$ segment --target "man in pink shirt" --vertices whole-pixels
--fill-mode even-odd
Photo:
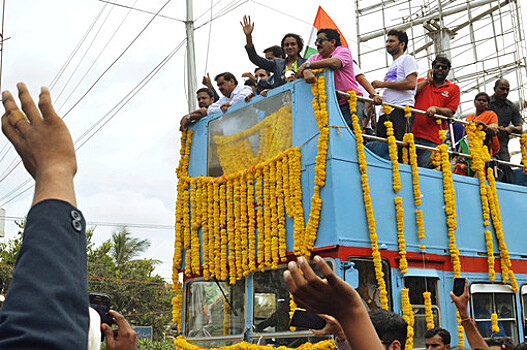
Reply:
[[[346,47],[342,46],[340,36],[336,29],[323,28],[317,31],[317,38],[315,42],[319,53],[309,57],[307,61],[298,68],[297,77],[304,78],[307,83],[311,83],[315,82],[315,76],[310,69],[329,68],[334,69],[335,90],[346,92],[350,90],[356,91],[358,96],[364,96],[355,77],[353,66],[353,59],[350,50]],[[344,97],[339,97],[339,105],[345,120],[350,128],[352,128],[351,115],[347,101]],[[374,89],[370,85],[370,98],[373,98],[376,104],[382,104],[382,99],[375,93]],[[357,115],[362,115],[366,105],[361,101],[357,101]]]

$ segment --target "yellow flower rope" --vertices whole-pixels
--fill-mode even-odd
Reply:
[[[446,144],[442,144],[437,147],[441,153],[441,166],[443,174],[443,187],[445,206],[445,211],[447,218],[447,226],[449,242],[449,249],[454,272],[454,277],[460,277],[461,267],[459,255],[459,251],[456,244],[455,231],[457,228],[456,218],[457,214],[456,213],[455,194],[448,152],[448,147]]]
[[[174,294],[176,294],[172,299],[171,301],[172,305],[172,322],[177,323],[178,327],[178,332],[181,332],[181,328],[182,306],[182,284],[176,280],[177,281],[173,281],[173,285],[172,287]]]
[[[411,118],[412,110],[411,106],[407,105],[404,108],[405,115],[403,116],[407,119]]]
[[[242,342],[228,346],[214,348],[214,350],[273,350],[277,349],[282,350],[331,350],[337,348],[333,340],[326,340],[313,344],[309,343],[305,343],[294,349],[283,346],[276,348],[272,346],[267,346]],[[179,336],[174,340],[175,348],[177,350],[206,350],[206,349],[190,343],[185,340],[183,336]]]
[[[404,287],[401,291],[401,299],[402,315],[403,319],[407,322],[408,326],[407,327],[407,337],[406,341],[405,350],[413,350],[413,346],[414,328],[413,330],[414,322],[414,318],[413,309],[409,297],[409,289]]]
[[[527,134],[522,134],[520,138],[520,144],[521,152],[522,156],[521,161],[523,165],[523,173],[527,175]]]
[[[399,254],[401,258],[399,262],[399,267],[402,275],[406,274],[408,265],[406,257],[406,249],[404,231],[404,215],[403,202],[402,197],[396,196],[394,200],[396,212],[397,231],[398,243]]]
[[[461,324],[461,319],[460,315],[458,311],[456,311],[456,320],[458,325],[457,327],[458,347],[460,349],[465,349],[464,342],[464,329],[462,325]]]
[[[295,311],[297,307],[295,301],[294,303],[294,298],[292,294],[290,292],[289,294],[289,319],[291,320]],[[296,327],[291,326],[290,328],[289,326],[290,331],[296,331]]]
[[[496,334],[497,333],[501,330],[500,329],[498,325],[498,318],[496,313],[492,313],[491,315],[491,319],[492,327],[491,326],[492,333]]]
[[[352,114],[353,130],[356,140],[358,161],[361,174],[361,181],[364,201],[372,250],[372,254],[375,270],[376,277],[380,294],[379,296],[381,304],[381,308],[388,310],[388,302],[386,284],[384,278],[384,274],[382,270],[382,265],[381,256],[378,245],[374,218],[367,175],[367,166],[364,149],[363,139],[357,115],[355,114],[356,110],[356,101],[357,99],[355,91],[349,91],[350,96],[349,101],[350,107],[350,111]]]
[[[432,329],[435,327],[434,322],[432,310],[431,297],[431,293],[429,292],[423,292],[423,295],[425,307],[425,315],[426,319],[427,329]]]
[[[256,248],[255,209],[254,211],[255,199],[254,197],[255,193],[254,178],[255,170],[254,168],[247,170],[247,204],[248,226],[248,271],[243,275],[248,275],[248,272],[252,272],[256,271]]]
[[[383,123],[385,125],[388,137],[387,136],[389,150],[389,154],[391,161],[392,165],[392,169],[393,189],[395,193],[399,192],[401,189],[401,183],[399,171],[398,158],[398,154],[396,142],[394,135],[393,125],[389,120]]]
[[[223,325],[223,335],[229,335],[230,325],[230,307],[228,302],[228,298],[224,298],[223,303],[224,312]]]

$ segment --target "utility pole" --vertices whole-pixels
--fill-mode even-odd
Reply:
[[[195,64],[194,34],[193,7],[192,0],[186,0],[187,15],[185,23],[187,39],[187,95],[189,112],[193,112],[196,108],[196,104],[195,93],[197,89],[196,69]]]

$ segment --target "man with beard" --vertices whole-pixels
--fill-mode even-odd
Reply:
[[[214,101],[214,94],[212,90],[208,88],[202,88],[197,91],[197,98],[199,109],[196,110],[184,116],[183,117],[180,122],[180,131],[185,131],[189,124],[195,122],[203,117],[207,115],[207,109]]]
[[[376,80],[371,83],[374,88],[384,88],[382,95],[383,102],[405,106],[406,105],[413,106],[415,94],[418,66],[416,61],[412,56],[405,54],[408,43],[408,37],[406,33],[396,30],[390,30],[387,35],[386,46],[387,52],[392,56],[393,60],[383,81]],[[387,137],[386,128],[383,123],[390,120],[393,124],[395,139],[402,141],[404,134],[411,131],[412,126],[414,119],[414,115],[407,119],[403,110],[399,109],[394,109],[389,115],[381,115],[377,124],[377,136],[383,137]]]
[[[518,107],[514,105],[511,101],[507,99],[510,87],[509,82],[505,79],[501,78],[496,81],[494,88],[494,95],[490,97],[489,109],[495,112],[498,116],[498,138],[500,145],[500,150],[495,156],[497,159],[505,161],[510,161],[510,155],[508,149],[508,144],[511,133],[522,133],[522,119]],[[510,166],[498,164],[498,175],[496,180],[501,182],[512,183],[514,182],[514,174]]]
[[[439,130],[446,128],[448,122],[444,121],[438,125],[433,115],[437,114],[449,117],[453,117],[460,103],[460,88],[446,79],[451,67],[451,62],[445,56],[437,56],[432,63],[432,69],[428,71],[428,75],[427,79],[419,79],[417,86],[417,93],[415,99],[415,108],[426,111],[426,114],[416,113],[412,131],[414,135],[416,144],[420,144],[425,146],[434,147],[442,143],[439,137]],[[431,160],[431,151],[421,149],[417,149],[418,165],[422,167],[433,168]]]

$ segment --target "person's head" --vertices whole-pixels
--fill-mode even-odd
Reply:
[[[390,30],[387,35],[386,44],[386,49],[389,54],[393,56],[397,56],[403,54],[407,49],[408,41],[408,37],[406,33],[402,31],[396,30]]]
[[[477,112],[480,113],[488,109],[488,108],[490,101],[490,97],[487,93],[483,92],[479,92],[475,97],[474,102],[475,107]]]
[[[317,38],[315,42],[318,52],[324,57],[328,57],[337,47],[342,45],[339,32],[337,30],[328,28],[323,28],[317,31]]]
[[[281,47],[286,56],[291,57],[299,56],[301,51],[302,51],[304,45],[302,37],[296,34],[291,33],[287,33],[283,38],[281,42]]]
[[[379,338],[387,350],[401,350],[405,348],[407,333],[407,323],[401,316],[389,311],[381,309],[375,309],[369,312],[369,316]]]
[[[492,338],[487,340],[486,339],[487,346],[488,345],[490,350],[512,350],[516,349],[514,344],[510,338]]]
[[[283,49],[279,46],[277,45],[275,45],[265,49],[263,52],[265,56],[265,58],[271,60],[275,58],[284,58],[284,53]]]
[[[214,101],[214,96],[213,91],[207,88],[202,88],[197,91],[197,96],[198,106],[201,108],[205,107],[206,108],[211,105]]]
[[[269,78],[270,75],[268,71],[262,68],[255,68],[254,73],[254,74],[257,79],[261,79],[265,80]]]
[[[519,344],[513,349],[516,350],[527,350],[527,342],[523,342]]]
[[[442,328],[437,327],[432,329],[427,330],[425,334],[425,344],[426,350],[450,350],[451,335],[447,330]]]
[[[507,99],[509,93],[510,87],[508,80],[507,80],[503,78],[499,78],[495,83],[494,90],[495,96],[497,101],[503,101]]]
[[[228,72],[218,74],[215,78],[216,83],[217,81],[218,88],[222,94],[223,95],[227,97],[230,97],[232,92],[233,92],[236,87],[238,83],[237,79],[235,77],[232,73]]]
[[[445,80],[448,75],[449,71],[451,67],[451,63],[449,59],[444,56],[440,55],[435,58],[433,62],[432,61],[433,77],[434,81],[441,82]]]

